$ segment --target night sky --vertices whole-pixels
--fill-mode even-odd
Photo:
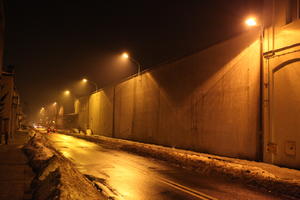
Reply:
[[[130,1],[114,1],[88,0],[84,1],[54,0],[30,0],[26,1],[20,0],[6,0],[5,4],[6,20],[5,51],[4,65],[15,65],[17,87],[21,95],[21,99],[25,105],[25,112],[35,112],[42,106],[59,99],[64,89],[69,88],[75,91],[81,78],[86,77],[102,85],[129,75],[135,71],[134,66],[120,66],[125,64],[116,64],[117,56],[125,50],[142,64],[143,69],[154,67],[160,63],[187,55],[233,36],[245,30],[244,19],[250,15],[258,15],[260,11],[260,0],[211,0],[207,1],[193,0],[178,1],[174,0]]]

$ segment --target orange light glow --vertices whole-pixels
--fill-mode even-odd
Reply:
[[[122,54],[122,58],[127,59],[129,58],[129,54],[125,52]]]
[[[245,21],[245,22],[247,26],[257,26],[257,22],[255,18],[251,17],[249,18]]]
[[[85,77],[83,80],[82,78],[82,82],[86,83],[88,81]]]
[[[45,110],[45,108],[43,106],[40,110],[40,114],[44,112]]]
[[[69,95],[70,93],[69,89],[68,91],[67,89],[64,93],[65,95]]]

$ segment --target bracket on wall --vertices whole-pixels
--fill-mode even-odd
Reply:
[[[268,143],[267,146],[267,152],[276,154],[277,152],[277,144],[273,143]]]

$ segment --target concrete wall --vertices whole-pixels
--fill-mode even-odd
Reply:
[[[78,127],[76,127],[82,130],[85,130],[89,128],[88,123],[88,97],[82,97],[78,99],[77,98],[75,105],[75,113],[79,114],[78,115]]]
[[[88,127],[91,128],[93,133],[95,134],[99,134],[107,136],[112,136],[112,130],[113,122],[112,124],[113,110],[113,87],[108,87],[98,92],[93,94],[89,97],[88,98],[88,102],[85,103],[85,107],[88,107],[88,113],[86,112],[80,112],[79,117],[82,125],[83,120],[84,122],[86,118],[85,116],[88,115]]]
[[[182,59],[162,65],[144,73],[139,77],[135,77],[111,87],[90,96],[89,105],[89,123],[94,133],[121,138],[181,148],[189,149],[234,157],[256,159],[258,155],[259,144],[258,140],[259,94],[259,66],[260,62],[258,34],[257,29],[244,34]]]

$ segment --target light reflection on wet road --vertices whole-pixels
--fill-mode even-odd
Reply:
[[[116,150],[97,144],[70,136],[58,134],[52,134],[49,138],[57,149],[66,157],[76,164],[78,168],[82,173],[91,175],[101,179],[104,179],[106,183],[120,199],[137,200],[183,200],[206,199],[235,200],[233,199],[250,200],[274,200],[283,199],[278,197],[274,197],[269,194],[262,193],[237,184],[214,178],[206,177],[190,171],[170,166],[167,163],[129,153],[124,151]]]

